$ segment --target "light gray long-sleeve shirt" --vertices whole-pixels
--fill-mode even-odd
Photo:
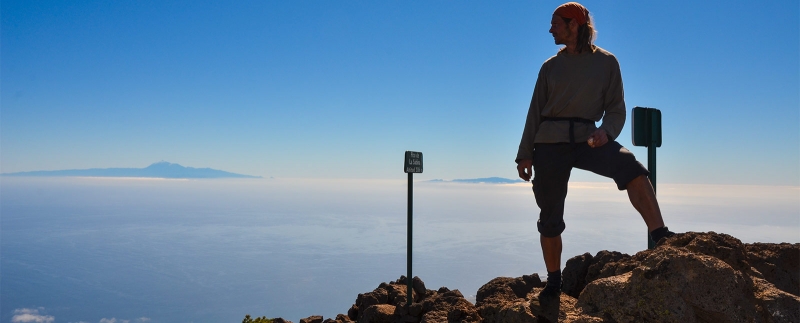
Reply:
[[[593,52],[577,54],[568,54],[564,50],[545,61],[540,70],[534,90],[516,160],[533,159],[534,143],[570,143],[569,121],[552,121],[542,122],[542,117],[579,118],[603,122],[600,126],[612,140],[618,137],[624,125],[626,114],[622,81],[619,65],[615,56],[597,46]],[[586,142],[588,138],[598,127],[590,123],[574,122],[574,142]]]

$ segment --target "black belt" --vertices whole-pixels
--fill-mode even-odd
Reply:
[[[574,133],[574,122],[587,123],[594,124],[595,121],[587,119],[576,117],[541,117],[542,122],[547,121],[569,121],[569,133],[570,143],[574,145],[575,144]]]

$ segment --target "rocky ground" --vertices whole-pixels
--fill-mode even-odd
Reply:
[[[389,283],[383,283],[371,292],[360,294],[347,313],[323,320],[319,315],[300,320],[300,323],[389,323],[474,322],[495,323],[535,322],[612,323],[643,322],[800,322],[800,244],[744,243],[726,234],[690,232],[676,235],[663,241],[653,250],[642,251],[632,256],[616,252],[602,251],[593,256],[588,253],[568,259],[563,272],[563,291],[559,300],[539,301],[536,296],[544,285],[537,273],[516,278],[500,277],[493,279],[478,290],[475,305],[467,301],[459,291],[443,287],[436,290],[427,289],[421,279],[413,277],[412,306],[406,306],[407,299],[405,277]],[[274,322],[287,322],[276,318]]]

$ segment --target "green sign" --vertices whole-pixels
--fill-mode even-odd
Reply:
[[[405,151],[404,173],[422,173],[423,171],[422,156],[422,152]]]
[[[633,110],[632,126],[633,142],[633,146],[660,147],[662,143],[661,118],[661,111],[653,108],[635,107]]]

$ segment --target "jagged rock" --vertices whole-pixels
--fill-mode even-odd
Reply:
[[[479,313],[483,318],[485,323],[532,323],[539,322],[531,311],[530,305],[530,301],[523,299],[503,303],[485,304],[479,308]]]
[[[573,297],[577,297],[586,285],[586,277],[593,258],[588,252],[582,255],[576,256],[568,260],[562,272],[562,291],[568,295]]]
[[[273,323],[293,323],[292,321],[288,321],[282,318],[278,317],[278,318],[271,319]]]
[[[387,303],[397,306],[405,305],[407,302],[407,287],[406,283],[391,283],[393,284],[384,285],[388,293],[388,298]],[[417,298],[413,289],[412,290],[412,298],[415,299]]]
[[[395,314],[396,306],[388,304],[380,304],[376,305],[373,305],[366,308],[361,316],[358,321],[358,323],[395,323],[398,321],[398,317]]]
[[[765,279],[780,289],[796,296],[800,296],[800,260],[800,244],[796,243],[795,244],[783,243],[779,244],[757,243],[744,245],[747,251],[748,262],[755,268],[762,273]]]
[[[531,292],[538,287],[543,287],[543,283],[537,274],[527,275],[517,278],[499,277],[482,286],[478,291],[476,297],[476,304],[479,313],[485,322],[495,322],[499,323],[504,322],[512,323],[517,322],[537,322],[529,307]]]
[[[484,322],[648,322],[800,322],[800,297],[789,292],[800,288],[797,282],[800,264],[800,244],[759,244],[745,245],[729,235],[711,232],[680,234],[662,241],[655,250],[642,251],[633,256],[614,252],[602,251],[593,257],[587,254],[571,258],[564,270],[564,290],[559,301],[543,305],[536,297],[540,289],[512,288],[521,285],[522,278],[496,278],[479,289],[476,304]]]
[[[456,290],[449,290],[445,288],[439,288],[441,289],[423,301],[421,323],[448,322],[476,323],[481,322],[481,318],[475,306],[464,298],[460,291]]]
[[[639,263],[633,271],[620,275],[599,279],[589,283],[581,294],[576,305],[584,315],[609,319],[618,322],[795,322],[799,320],[800,298],[777,288],[749,265],[744,246],[739,240],[727,235],[710,232],[679,234],[662,243],[655,250],[640,252],[631,259]]]
[[[764,279],[755,278],[754,281],[756,304],[759,308],[759,312],[762,316],[762,322],[800,322],[800,307],[798,307],[798,297],[773,287],[775,286]]]
[[[353,321],[357,321],[358,317],[358,310],[359,310],[358,306],[354,304],[351,307],[348,311],[347,315],[349,319]]]
[[[529,294],[530,306],[530,312],[535,319],[533,322],[542,323],[568,322],[577,323],[599,323],[604,321],[602,319],[583,315],[575,306],[577,299],[564,293],[561,294],[558,302],[552,301],[542,303],[536,296],[542,290],[538,287],[533,293]]]
[[[402,276],[398,281],[390,283],[381,283],[378,288],[369,293],[359,294],[354,305],[350,309],[348,312],[348,316],[351,320],[361,322],[363,315],[368,308],[375,305],[384,305],[403,306],[407,302],[406,295],[407,286],[398,284],[398,282],[406,279]]]
[[[322,323],[323,321],[323,317],[321,316],[312,316],[302,319],[300,319],[299,323]]]
[[[631,271],[636,267],[637,263],[631,260],[631,256],[619,252],[602,250],[593,257],[588,253],[574,257],[568,260],[562,273],[562,291],[571,296],[577,298],[588,283],[601,278],[609,277],[623,274]]]
[[[444,287],[430,291],[418,277],[413,278],[413,303],[407,307],[405,276],[391,283],[382,283],[372,292],[360,294],[346,316],[342,314],[325,323],[359,322],[420,323],[439,322],[534,323],[555,322],[578,323],[674,322],[727,323],[750,322],[777,323],[800,322],[800,244],[744,244],[736,238],[724,234],[691,232],[677,235],[661,241],[654,250],[645,250],[632,256],[618,252],[600,251],[593,257],[587,253],[569,260],[564,270],[564,291],[558,299],[540,301],[537,296],[544,284],[537,274],[514,278],[497,277],[478,289],[475,306],[468,302],[459,291]]]
[[[388,283],[382,283],[372,292],[358,295],[356,302],[349,310],[347,318],[360,323],[376,323],[380,322],[395,323],[438,322],[481,322],[481,318],[473,304],[466,300],[458,290],[450,290],[444,287],[436,291],[426,289],[423,281],[418,277],[414,277],[412,281],[412,297],[415,302],[407,306],[407,284],[405,277],[401,276],[398,280]]]
[[[421,303],[414,303],[409,307],[408,314],[409,315],[413,317],[421,317],[423,312],[423,304]]]
[[[479,288],[476,297],[476,305],[479,307],[485,304],[490,303],[512,301],[516,300],[520,298],[525,298],[535,287],[542,287],[545,285],[535,272],[534,274],[515,278],[503,277],[496,278]]]
[[[743,243],[739,240],[727,234],[718,234],[714,232],[704,233],[689,232],[689,233],[677,235],[672,238],[665,241],[663,245],[682,248],[690,252],[706,255],[723,261],[736,270],[750,272],[751,267],[747,260],[746,249]]]
[[[631,256],[620,252],[603,250],[598,252],[592,260],[592,263],[589,267],[585,279],[586,284],[587,284],[597,279],[619,275],[632,271],[636,267],[637,262],[633,261]]]
[[[423,281],[417,276],[415,276],[412,280],[412,289],[415,297],[414,300],[415,302],[419,302],[426,296],[427,292],[427,290]]]
[[[354,322],[354,321],[350,319],[348,315],[342,314],[338,314],[335,319],[328,319],[324,322],[329,323],[350,323]]]
[[[664,252],[656,253],[646,259],[644,264],[629,273],[597,280],[589,284],[582,293],[578,303],[585,313],[600,317],[610,317],[617,322],[639,322],[644,319],[653,322],[692,322],[696,321],[717,322],[753,322],[757,314],[752,304],[752,290],[748,290],[746,278],[724,262],[715,258],[668,247]]]

